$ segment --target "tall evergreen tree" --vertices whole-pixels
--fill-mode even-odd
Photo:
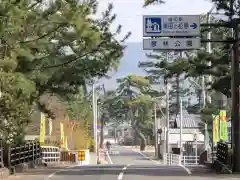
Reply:
[[[10,134],[16,131],[14,128],[21,128],[18,133],[23,132],[28,121],[31,110],[31,106],[37,103],[42,111],[50,112],[45,104],[39,101],[40,97],[46,93],[57,95],[60,100],[67,100],[70,94],[77,94],[80,86],[86,86],[86,81],[96,76],[100,77],[105,75],[111,69],[116,69],[123,54],[124,46],[123,41],[131,34],[127,34],[122,41],[116,40],[115,36],[119,34],[121,30],[121,26],[118,27],[114,33],[109,30],[117,15],[111,13],[113,8],[111,3],[101,17],[93,20],[92,16],[96,14],[98,3],[94,0],[80,2],[76,0],[67,1],[63,0],[51,1],[46,3],[42,1],[28,1],[30,0],[15,1],[3,0],[0,5],[1,15],[1,24],[0,29],[1,41],[0,54],[1,76],[0,81],[2,94],[0,110],[4,112],[1,116],[2,120],[6,120],[13,130],[11,130]],[[10,131],[3,127],[8,126],[1,121],[1,129],[6,140],[10,136],[4,135]],[[17,133],[14,137],[18,136]]]
[[[139,62],[139,66],[140,68],[144,68],[145,72],[148,74],[147,77],[153,85],[157,85],[162,87],[163,89],[165,81],[167,80],[171,87],[170,93],[170,113],[172,114],[176,114],[179,112],[180,104],[180,97],[186,97],[188,94],[188,88],[185,88],[182,84],[184,83],[184,79],[182,77],[182,71],[175,75],[170,77],[168,77],[168,70],[165,68],[176,62],[179,60],[179,55],[176,53],[168,53],[154,52],[156,53],[152,53],[146,54],[148,60]],[[184,101],[185,105],[188,101]],[[177,69],[171,69],[175,71],[178,69],[176,68]]]

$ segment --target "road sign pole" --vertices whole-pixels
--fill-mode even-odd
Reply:
[[[172,51],[179,50],[177,51],[186,50],[193,50],[201,48],[201,41],[199,37],[200,35],[200,15],[148,15],[143,17],[143,37],[160,37],[162,38],[143,39],[143,50],[165,50]],[[164,152],[169,152],[169,136],[170,132],[169,121],[169,88],[168,84],[167,79],[165,79],[166,91],[166,122],[165,127],[167,131],[165,140],[164,145]],[[157,143],[157,136],[156,127],[155,125],[156,147],[156,155],[158,150]],[[166,61],[168,61],[169,52],[167,52],[167,56]],[[155,120],[156,122],[156,117]]]
[[[156,111],[156,102],[154,102],[154,124],[155,134],[154,132],[155,138],[155,157],[158,157],[158,125]]]

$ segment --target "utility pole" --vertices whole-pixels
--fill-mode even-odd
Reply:
[[[239,29],[240,19],[232,19],[234,12],[233,8],[235,0],[230,0],[230,18],[229,22],[225,23],[219,23],[211,24],[213,23],[205,24],[200,24],[203,26],[210,26],[218,28],[219,27],[225,27],[233,29],[233,35],[234,35],[232,40],[209,40],[211,39],[203,40],[200,41],[204,42],[213,42],[228,43],[233,44],[232,48],[232,52],[231,73],[231,89],[232,109],[231,118],[232,138],[233,160],[233,172],[240,172],[240,156],[238,155],[240,151],[240,138],[239,134],[240,130],[239,98],[239,86],[238,82],[239,70],[239,55],[238,51],[239,51],[238,47],[239,43]]]
[[[166,93],[166,142],[165,147],[166,153],[169,153],[169,127],[170,129],[169,120],[169,87],[168,80],[166,77],[165,81]],[[166,60],[168,63],[169,57],[169,55],[167,51],[166,56]]]
[[[238,26],[238,22],[236,22],[234,29],[234,39],[235,41],[233,45],[233,49],[232,68],[232,72],[231,76],[232,82],[231,81],[232,88],[231,86],[232,92],[231,91],[232,105],[232,128],[233,136],[232,134],[233,140],[232,138],[233,156],[233,172],[240,172],[240,158],[239,154],[240,150],[240,138],[239,134],[240,130],[239,107],[239,87],[238,83],[239,69],[239,55],[238,50],[239,52],[238,46],[239,42],[239,35],[238,37],[239,31]]]
[[[157,113],[156,107],[156,103],[154,100],[154,122],[155,136],[155,157],[158,157],[158,151],[159,153],[158,146],[158,128]]]
[[[183,117],[182,108],[183,110],[182,103],[182,97],[178,98],[180,99],[180,151],[182,154],[182,149],[183,151],[182,146],[182,132],[183,126],[182,128]]]
[[[97,152],[97,145],[98,147],[97,138],[97,108],[96,97],[95,88],[95,84],[93,80],[92,89],[92,102],[93,118],[93,132],[94,140],[95,152]]]
[[[177,109],[176,113],[177,115],[180,111],[180,75],[178,72],[176,75],[176,99]],[[181,60],[183,57],[183,53],[184,52],[180,51],[179,56],[177,60],[180,58]]]
[[[100,118],[101,122],[101,126],[100,139],[100,148],[103,148],[104,136],[104,127],[103,129],[105,122],[105,113],[104,111],[102,115],[101,116],[101,120]],[[106,90],[104,84],[102,85],[103,93],[103,94],[105,98]]]

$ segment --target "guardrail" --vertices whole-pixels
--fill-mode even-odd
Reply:
[[[40,158],[41,157],[41,153],[40,144],[41,143],[33,141],[35,142],[26,142],[25,144],[21,145],[5,145],[5,146],[2,150],[4,166],[8,168],[10,168],[19,164],[28,163],[26,162],[34,161]]]
[[[50,164],[55,163],[59,163],[60,161],[60,148],[52,146],[41,146],[41,153],[42,159],[42,163]]]
[[[180,165],[181,163],[181,159],[182,161],[181,155],[169,153],[164,153],[163,159],[164,161],[164,165]]]
[[[60,162],[66,162],[64,161],[72,162],[76,162],[76,154],[68,151],[62,151],[60,154]]]
[[[199,163],[200,157],[198,156],[184,156],[183,155],[182,160],[183,165],[198,165]]]
[[[40,143],[35,141],[29,141],[22,145],[15,145],[3,144],[3,146],[0,140],[0,168],[1,168],[5,167],[10,169],[13,173],[15,172],[16,168],[22,167],[24,167],[22,165],[26,165],[29,167],[29,165],[44,164],[53,164],[63,162],[85,164],[89,164],[89,150],[80,150],[66,151],[62,151],[59,147],[51,146],[40,146]]]

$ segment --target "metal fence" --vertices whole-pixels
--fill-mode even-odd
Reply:
[[[199,165],[199,161],[200,157],[198,156],[182,156],[182,164],[187,166],[191,165],[189,166],[194,165]]]
[[[163,159],[164,161],[164,165],[180,165],[181,163],[182,158],[181,155],[169,153],[164,153]]]
[[[22,164],[27,162],[34,161],[40,158],[41,156],[41,152],[40,143],[38,142],[32,141],[34,142],[26,142],[25,144],[21,145],[4,145],[4,148],[2,149],[3,159],[4,166],[8,168],[15,166],[19,164]]]
[[[40,143],[36,141],[29,141],[24,143],[26,144],[18,145],[14,145],[4,144],[0,139],[0,168],[6,167],[7,168],[14,170],[17,165],[20,165],[26,163],[32,163],[33,165],[46,163],[45,164],[61,163],[60,162],[66,163],[64,162],[71,163],[77,163],[77,157],[78,151],[62,151],[59,147],[51,146],[40,146]],[[87,153],[84,153],[85,157],[86,159],[87,157]]]
[[[62,151],[60,155],[60,162],[68,161],[69,162],[76,162],[76,154],[73,153],[68,151]]]

